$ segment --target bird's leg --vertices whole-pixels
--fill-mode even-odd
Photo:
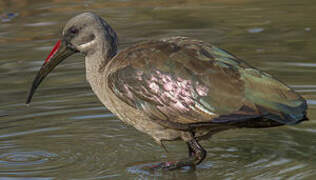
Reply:
[[[172,161],[159,163],[159,164],[152,167],[152,169],[159,169],[174,170],[182,167],[189,166],[193,167],[193,168],[204,160],[206,156],[206,152],[196,139],[193,139],[188,142],[187,143],[189,150],[189,158],[178,161]]]
[[[168,153],[168,151],[166,147],[163,143],[163,141],[160,141],[160,142],[161,147],[166,151],[164,152]]]
[[[196,165],[200,164],[205,158],[207,153],[205,149],[200,145],[196,139],[192,139],[192,140],[188,142],[189,152],[191,148],[194,162],[195,166]]]
[[[188,153],[190,159],[194,154],[193,150],[189,144],[188,142],[187,144],[188,148]]]

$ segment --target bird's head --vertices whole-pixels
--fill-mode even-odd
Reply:
[[[93,54],[98,50],[100,51],[104,51],[104,56],[111,57],[115,55],[117,48],[117,35],[109,25],[99,16],[95,14],[90,12],[86,12],[78,15],[69,20],[66,24],[63,30],[62,34],[62,38],[58,41],[45,60],[38,73],[33,81],[26,103],[29,104],[35,91],[45,77],[60,63],[68,57],[75,53],[79,52],[86,56]]]

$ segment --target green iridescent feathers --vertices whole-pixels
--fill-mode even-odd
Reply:
[[[305,117],[307,105],[305,100],[291,89],[281,82],[271,76],[252,67],[236,57],[221,49],[207,43],[200,41],[182,37],[177,37],[155,41],[149,41],[138,44],[122,51],[116,56],[112,64],[109,65],[113,67],[109,80],[109,85],[113,92],[121,99],[128,104],[145,112],[154,119],[160,119],[176,123],[186,124],[190,123],[211,122],[217,123],[236,122],[252,119],[265,118],[273,120],[283,124],[293,124],[299,121]]]

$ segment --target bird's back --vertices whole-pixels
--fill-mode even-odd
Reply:
[[[252,67],[243,61],[223,50],[205,42],[183,37],[176,37],[153,41],[149,41],[137,44],[122,51],[112,60],[108,67],[110,71],[108,81],[109,87],[117,97],[131,106],[144,112],[153,119],[158,121],[162,121],[175,127],[182,125],[187,125],[199,123],[235,123],[253,119],[269,119],[277,122],[281,124],[294,124],[299,122],[305,118],[307,106],[304,99],[283,83],[266,73]]]

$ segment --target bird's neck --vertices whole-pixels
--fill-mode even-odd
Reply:
[[[110,26],[104,26],[102,31],[96,34],[96,40],[97,40],[89,50],[86,55],[85,59],[86,73],[86,78],[93,90],[97,95],[100,98],[99,96],[103,96],[101,91],[100,93],[100,89],[101,90],[105,87],[106,79],[105,73],[104,71],[106,66],[116,54],[117,52],[118,43],[118,39],[116,34],[112,29]]]
[[[88,55],[85,58],[86,74],[89,81],[91,76],[91,78],[92,78],[97,75],[101,72],[103,66],[104,66],[109,62],[111,58],[107,58],[102,52],[95,52],[94,54]]]
[[[87,53],[85,57],[86,74],[89,82],[89,80],[91,80],[100,73],[104,70],[104,68],[109,62],[116,54],[117,50],[117,41],[112,41],[108,40],[113,38],[111,37],[106,37],[108,36],[102,34],[98,36],[97,41],[90,49]]]
[[[91,84],[90,85],[95,93],[99,96],[99,92],[97,92],[100,88],[101,90],[104,85],[105,81],[106,83],[104,69],[105,67],[111,60],[116,54],[117,49],[116,47],[118,46],[113,46],[106,41],[102,41],[97,45],[99,46],[95,47],[93,53],[88,53],[85,58],[86,74],[87,81]],[[107,48],[107,47],[111,47],[112,48]]]

